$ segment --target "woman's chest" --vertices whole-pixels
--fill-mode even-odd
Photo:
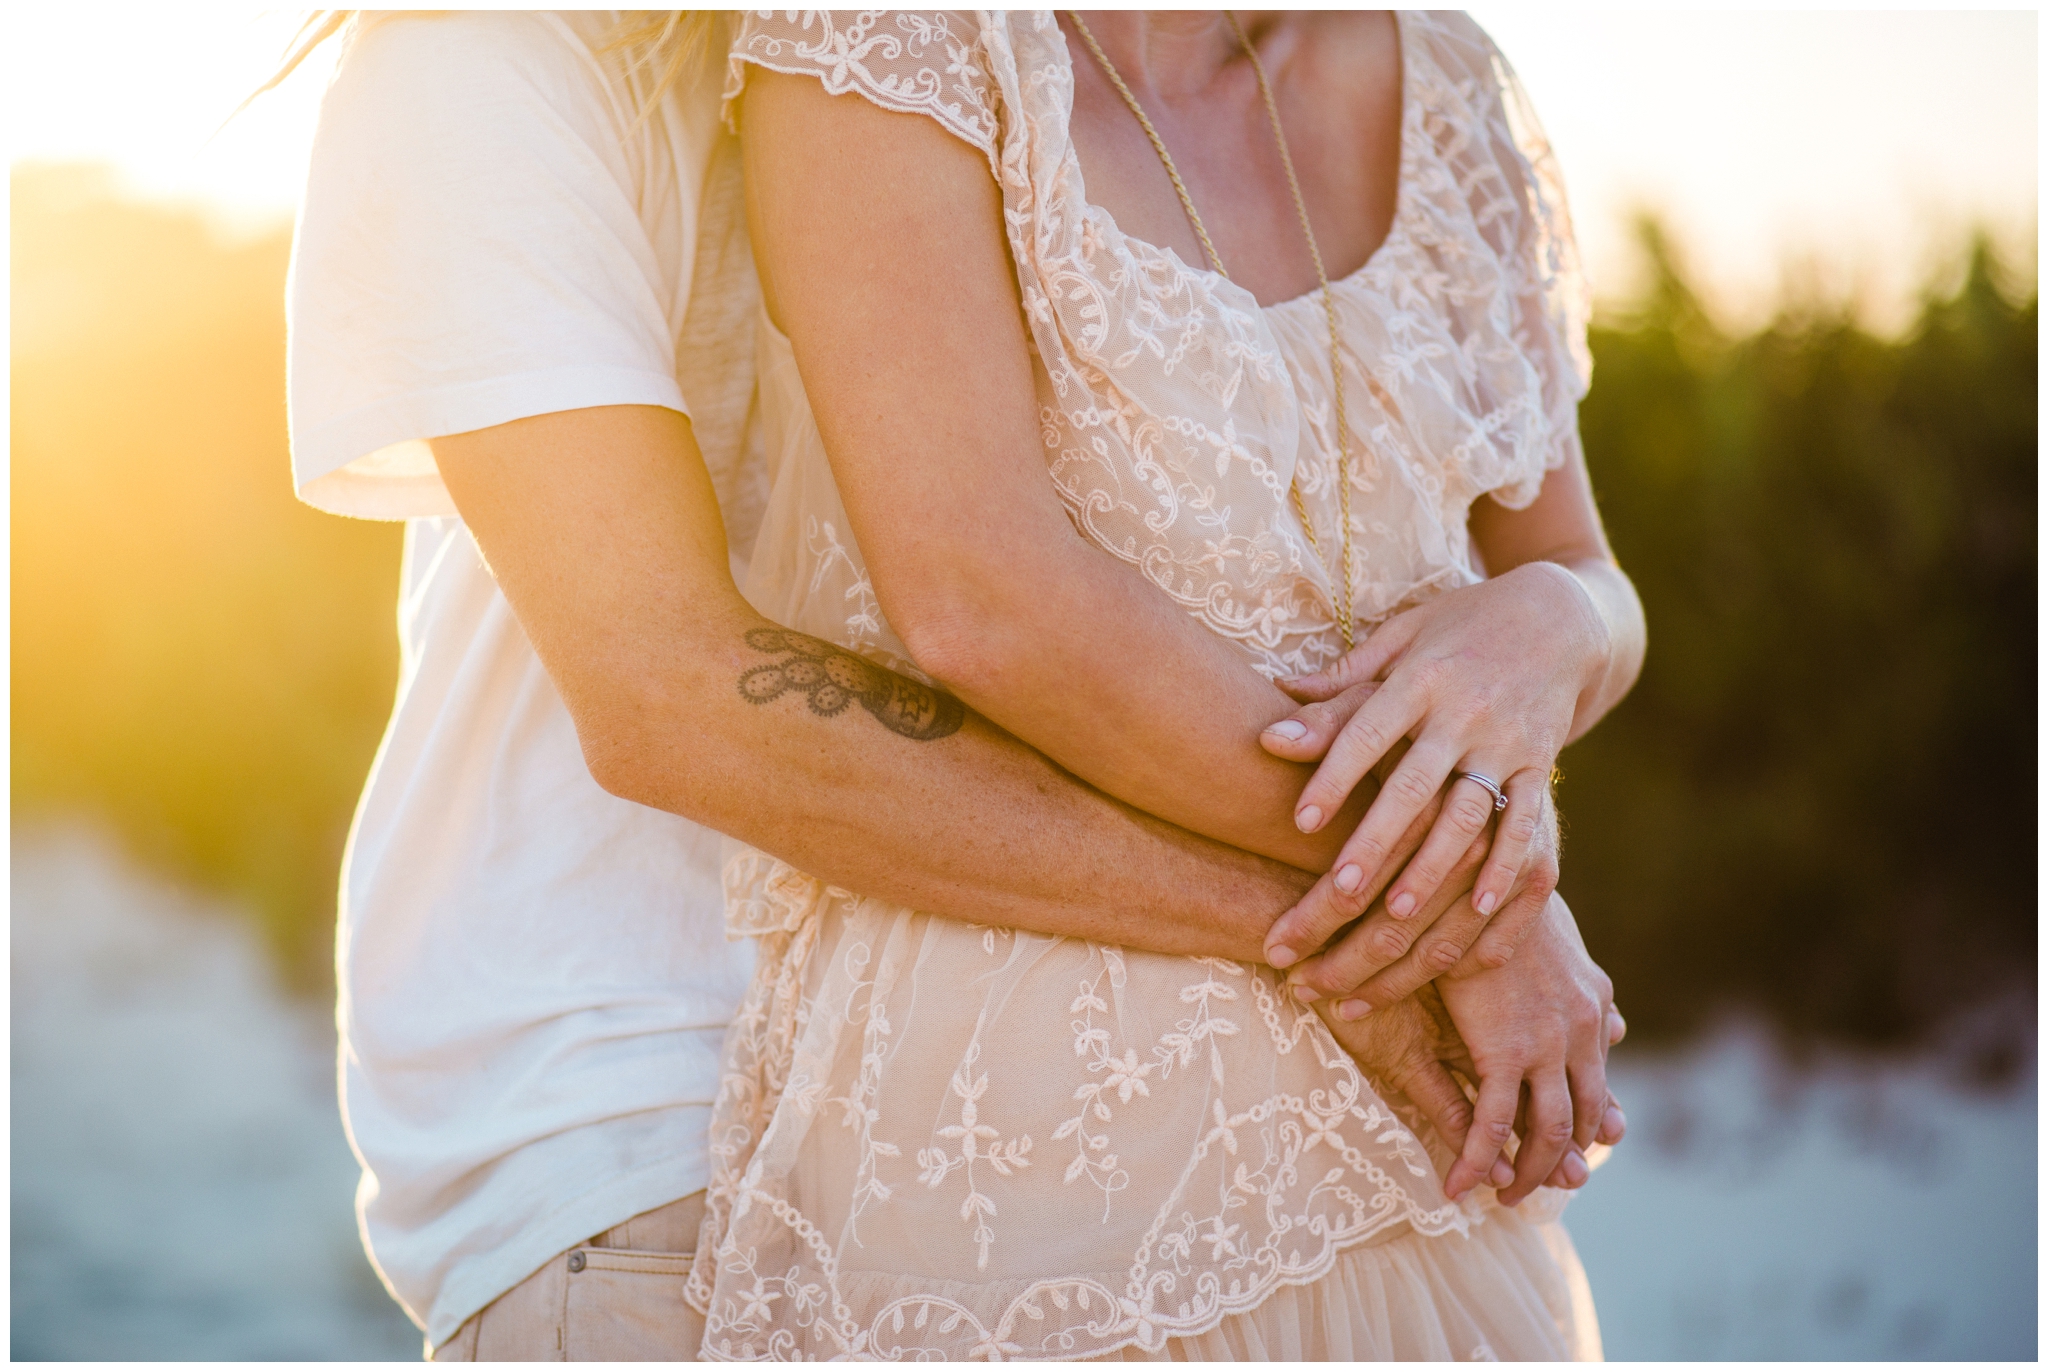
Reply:
[[[1259,34],[1274,102],[1270,113],[1250,63],[1239,58],[1197,90],[1175,99],[1126,80],[1126,87],[1161,142],[1225,273],[1263,306],[1294,299],[1318,288],[1316,265],[1300,217],[1304,210],[1330,280],[1358,271],[1387,238],[1399,203],[1404,96],[1399,28],[1391,13],[1290,16],[1293,32]],[[1190,266],[1214,267],[1162,157],[1125,96],[1064,19],[1075,89],[1069,133],[1089,203],[1107,212],[1122,235],[1170,250]],[[1300,190],[1299,209],[1274,127],[1275,112]]]

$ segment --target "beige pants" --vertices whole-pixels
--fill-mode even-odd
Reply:
[[[705,1319],[686,1304],[682,1296],[705,1210],[703,1191],[642,1214],[563,1253],[469,1319],[431,1355],[433,1361],[696,1361]]]

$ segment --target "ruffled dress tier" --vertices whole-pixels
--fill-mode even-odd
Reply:
[[[714,1182],[688,1299],[707,1316],[706,1358],[1562,1358],[1598,1356],[1597,1324],[1552,1192],[1505,1210],[1484,1190],[1453,1204],[1440,1189],[1441,1146],[1405,1101],[1369,1080],[1268,968],[1166,956],[934,917],[826,885],[770,856],[734,843],[726,867],[729,932],[759,940],[757,973],[730,1035],[712,1135]],[[1331,581],[1287,495],[1296,479],[1324,550],[1342,546],[1330,355],[1319,298],[1265,308],[1224,278],[1125,235],[1087,196],[1069,134],[1074,76],[1065,41],[1049,12],[768,12],[735,20],[727,108],[753,66],[811,77],[895,111],[926,115],[985,154],[1000,188],[1036,365],[1047,470],[1077,527],[1271,675],[1304,671],[1337,656]],[[1482,32],[1460,17],[1402,15],[1403,145],[1399,202],[1389,238],[1362,270],[1335,284],[1347,375],[1357,618],[1366,627],[1422,597],[1481,579],[1464,521],[1478,495],[1521,506],[1576,448],[1575,406],[1587,383],[1586,298],[1552,161],[1509,70]],[[764,319],[759,326],[762,412],[772,488],[745,589],[766,616],[915,674],[876,600],[787,343]]]

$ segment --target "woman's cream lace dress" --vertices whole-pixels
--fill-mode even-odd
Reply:
[[[1548,1191],[1511,1212],[1478,1195],[1450,1204],[1411,1108],[1382,1094],[1266,970],[1225,961],[1163,956],[930,917],[821,883],[777,859],[735,845],[726,872],[730,931],[760,940],[758,972],[731,1034],[712,1136],[715,1178],[689,1299],[708,1316],[705,1355],[718,1358],[1555,1358],[1598,1354],[1589,1296]],[[1270,674],[1300,672],[1336,656],[1329,574],[1305,537],[1287,492],[1298,478],[1324,551],[1340,548],[1327,327],[1315,295],[1265,309],[1231,282],[1124,234],[1087,196],[1068,131],[1074,72],[1050,13],[749,14],[734,29],[728,97],[755,63],[934,120],[984,153],[998,182],[1034,346],[1047,470],[1077,526]],[[1405,107],[1399,203],[1388,239],[1363,269],[1334,285],[1345,339],[1360,624],[1478,576],[1464,522],[1477,495],[1521,506],[1576,446],[1575,407],[1587,384],[1586,301],[1553,164],[1508,67],[1469,20],[1408,14],[1401,19]],[[762,324],[761,384],[773,489],[751,567],[748,596],[769,617],[914,673],[874,597],[786,341]]]

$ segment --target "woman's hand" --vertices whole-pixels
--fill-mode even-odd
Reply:
[[[1260,741],[1270,753],[1296,761],[1323,759],[1296,806],[1296,823],[1305,833],[1321,830],[1358,784],[1406,736],[1414,739],[1332,866],[1332,887],[1363,905],[1384,890],[1387,911],[1404,920],[1429,904],[1451,871],[1497,813],[1495,797],[1475,780],[1451,779],[1453,771],[1478,773],[1499,783],[1507,798],[1489,858],[1474,887],[1472,905],[1479,918],[1490,918],[1515,892],[1545,824],[1551,771],[1584,703],[1597,700],[1612,676],[1613,644],[1602,609],[1572,569],[1538,560],[1471,587],[1451,591],[1390,619],[1331,668],[1281,685],[1307,705],[1266,730]],[[1421,849],[1394,878],[1398,842],[1449,782],[1445,803]]]
[[[1519,1135],[1511,1185],[1499,1189],[1501,1202],[1513,1206],[1542,1184],[1578,1186],[1589,1173],[1583,1151],[1593,1143],[1618,1143],[1627,1124],[1606,1083],[1607,1048],[1625,1033],[1625,1024],[1613,1006],[1611,982],[1587,954],[1569,910],[1554,894],[1519,953],[1509,966],[1444,977],[1436,984],[1475,1066],[1480,1090],[1461,1155],[1446,1177],[1445,1193],[1454,1198],[1497,1175],[1509,1141]]]
[[[1558,880],[1558,840],[1555,806],[1546,806],[1537,834],[1506,904],[1492,917],[1477,912],[1471,887],[1487,856],[1489,835],[1483,830],[1423,906],[1405,918],[1394,916],[1383,898],[1366,911],[1364,894],[1345,894],[1327,872],[1267,933],[1265,946],[1268,963],[1291,968],[1289,980],[1298,999],[1332,1004],[1337,1019],[1351,1021],[1407,998],[1430,981],[1457,968],[1473,971],[1504,966],[1544,907]],[[1421,811],[1395,852],[1397,861],[1418,848],[1437,810],[1432,806]],[[1322,949],[1303,959],[1298,949]]]

